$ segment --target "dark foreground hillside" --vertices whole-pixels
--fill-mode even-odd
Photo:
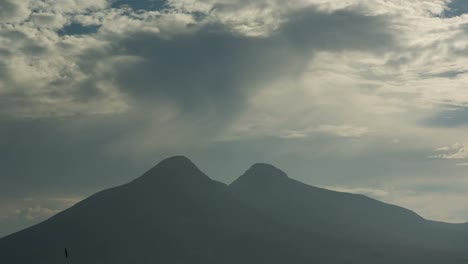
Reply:
[[[185,157],[173,157],[163,161],[139,178],[127,184],[100,192],[40,224],[0,239],[0,263],[12,264],[41,263],[47,264],[64,263],[64,247],[69,249],[71,263],[107,263],[111,264],[130,263],[211,263],[215,264],[244,263],[360,263],[407,263],[416,264],[447,263],[468,263],[467,229],[462,226],[430,222],[405,209],[381,203],[366,197],[328,191],[305,185],[290,179],[283,173],[270,165],[260,164],[255,165],[229,187],[210,179]]]

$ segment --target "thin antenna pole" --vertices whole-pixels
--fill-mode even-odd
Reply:
[[[70,263],[68,261],[69,254],[68,253],[68,251],[66,247],[64,251],[65,254],[66,264]]]

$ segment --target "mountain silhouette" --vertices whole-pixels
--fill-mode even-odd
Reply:
[[[97,193],[66,210],[37,225],[0,239],[0,263],[45,263],[49,264],[64,263],[63,249],[67,250],[71,263],[140,263],[228,263],[357,263],[410,263],[414,264],[449,263],[468,263],[468,252],[455,244],[466,245],[461,234],[467,230],[463,225],[452,225],[427,221],[411,211],[379,202],[363,196],[334,192],[309,186],[291,179],[283,172],[268,164],[256,164],[230,186],[212,180],[201,171],[186,157],[178,156],[164,160],[140,177],[129,183]],[[444,243],[426,243],[422,232],[432,232],[442,239]]]

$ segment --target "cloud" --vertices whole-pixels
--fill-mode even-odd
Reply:
[[[67,19],[63,16],[61,14],[47,13],[33,13],[30,17],[29,19],[36,27],[41,28],[49,28],[49,29],[53,28],[58,29],[62,27],[63,25],[67,23]]]
[[[368,132],[368,128],[362,127],[358,127],[346,125],[321,125],[318,127],[318,131],[324,133],[331,134],[339,137],[352,138],[359,138],[365,136]]]
[[[44,208],[40,206],[34,206],[36,207],[32,207],[21,209],[17,209],[15,212],[15,216],[20,219],[22,220],[31,221],[43,220],[59,212],[59,210],[53,210],[49,208]]]
[[[322,134],[331,136],[335,137],[346,138],[360,138],[368,134],[368,129],[364,127],[353,126],[349,125],[320,125],[315,127],[300,129],[294,129],[296,130],[288,129],[283,129],[279,131],[279,134],[275,135],[281,138],[290,139],[297,139],[314,137],[318,134]]]
[[[9,23],[20,22],[24,20],[30,15],[30,11],[27,6],[27,2],[25,1],[17,2],[19,1],[9,0],[1,0],[0,3],[0,23]]]
[[[352,193],[357,194],[361,194],[376,198],[382,199],[382,197],[389,195],[388,191],[382,189],[372,188],[359,188],[361,187],[353,188],[348,187],[332,186],[327,186],[324,188],[331,190],[341,192]]]
[[[32,13],[25,24],[4,24],[3,37],[6,43],[15,41],[17,49],[9,51],[8,62],[3,67],[3,76],[8,77],[2,84],[3,101],[1,105],[4,115],[23,117],[71,116],[79,114],[104,114],[125,111],[132,98],[126,98],[126,93],[139,99],[171,100],[190,111],[195,110],[193,106],[219,110],[226,107],[221,113],[234,112],[237,104],[241,107],[245,96],[251,93],[246,87],[259,87],[267,80],[292,71],[300,71],[314,50],[379,50],[391,43],[391,35],[385,31],[385,20],[378,17],[364,16],[353,10],[345,10],[325,13],[311,7],[300,11],[294,6],[281,13],[277,6],[268,4],[253,5],[233,5],[212,3],[209,13],[200,21],[192,14],[193,10],[168,9],[166,13],[148,10],[141,12],[131,11],[124,5],[119,5],[117,9],[108,9],[105,2],[71,1],[57,4],[46,3],[25,5]],[[248,22],[259,17],[251,15],[252,9],[265,10],[264,5],[273,10],[264,14],[266,20],[259,24]],[[14,76],[28,76],[24,79],[14,78]],[[238,17],[238,12],[247,14]],[[282,65],[288,65],[287,72]],[[234,15],[238,20],[229,19]],[[95,34],[82,34],[88,31]],[[175,9],[178,4],[172,3]]]
[[[100,61],[90,61],[86,59],[86,53],[90,53],[107,45],[97,40],[85,40],[77,38],[60,39],[55,33],[46,31],[45,35],[41,29],[26,27],[21,28],[5,25],[1,31],[0,36],[5,47],[11,43],[15,43],[2,58],[0,70],[0,75],[4,77],[0,82],[0,92],[2,96],[0,100],[0,108],[3,116],[33,118],[53,116],[60,117],[84,113],[91,114],[115,112],[119,112],[126,108],[124,97],[117,89],[111,80],[102,77],[107,73],[97,67],[109,60],[116,60],[116,57],[104,58]],[[83,97],[86,91],[94,95],[90,97]],[[95,54],[96,60],[99,55]],[[79,61],[78,57],[84,59]]]
[[[430,156],[431,158],[450,159],[468,159],[468,144],[462,143],[456,143],[451,146],[447,146],[438,148],[433,151],[438,152],[443,152],[441,153]]]
[[[359,50],[372,53],[386,53],[399,46],[396,37],[407,30],[403,27],[397,29],[389,27],[395,21],[393,16],[403,9],[407,11],[404,16],[419,16],[419,20],[431,21],[429,15],[443,12],[445,1],[420,1],[396,6],[392,1],[371,3],[364,1],[337,1],[332,4],[322,1],[303,1],[282,6],[278,1],[241,1],[234,3],[219,1],[141,1],[137,2],[113,1],[111,7],[105,0],[97,1],[29,2],[20,5],[6,0],[4,9],[27,10],[28,16],[13,13],[17,21],[27,21],[22,24],[8,24],[2,25],[12,33],[3,37],[10,42],[12,34],[23,34],[28,37],[24,41],[38,43],[32,47],[23,47],[17,52],[11,52],[8,61],[15,61],[16,67],[11,67],[9,63],[3,66],[5,76],[30,76],[30,82],[12,79],[3,83],[3,93],[9,97],[2,102],[4,113],[26,117],[40,117],[52,115],[69,116],[80,114],[102,114],[125,111],[131,98],[126,98],[124,94],[128,91],[132,95],[149,92],[153,97],[174,99],[178,104],[189,109],[195,100],[188,100],[183,96],[191,97],[195,95],[199,106],[218,108],[224,105],[229,107],[223,112],[230,112],[235,101],[241,101],[250,94],[244,87],[261,87],[265,79],[276,77],[278,73],[288,74],[281,65],[286,65],[290,72],[298,71],[311,59],[310,55],[319,51],[344,51]],[[47,61],[46,66],[24,57],[21,51],[41,53],[36,60]],[[223,74],[206,71],[208,65],[225,62],[219,69]],[[198,55],[192,61],[197,61],[197,68],[183,67],[191,56]],[[149,71],[150,66],[158,69],[165,78]],[[176,75],[187,76],[186,80],[175,79]],[[79,38],[70,38],[70,35],[83,35]],[[190,54],[183,54],[188,48],[190,43]],[[249,65],[249,58],[257,62]],[[216,78],[227,80],[221,84]],[[48,73],[38,69],[49,68]],[[223,61],[211,60],[216,56]],[[131,61],[118,61],[129,57]],[[234,98],[221,104],[217,102]],[[152,44],[155,48],[144,48]],[[133,52],[138,48],[142,49],[137,53]],[[247,79],[242,83],[237,83],[242,79]]]
[[[2,227],[0,230],[0,237],[21,229],[38,223],[77,203],[83,199],[80,197],[32,197],[24,199],[4,200],[0,204],[0,223]]]

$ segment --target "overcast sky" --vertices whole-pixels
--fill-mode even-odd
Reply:
[[[407,207],[429,219],[457,222],[468,222],[468,37],[468,5],[465,0],[299,0],[293,1],[267,0],[0,0],[0,236],[19,230],[46,218],[99,190],[124,183],[138,176],[164,158],[174,155],[186,155],[213,179],[229,183],[255,162],[272,163],[286,171],[291,177],[312,185],[365,194],[377,199]]]

